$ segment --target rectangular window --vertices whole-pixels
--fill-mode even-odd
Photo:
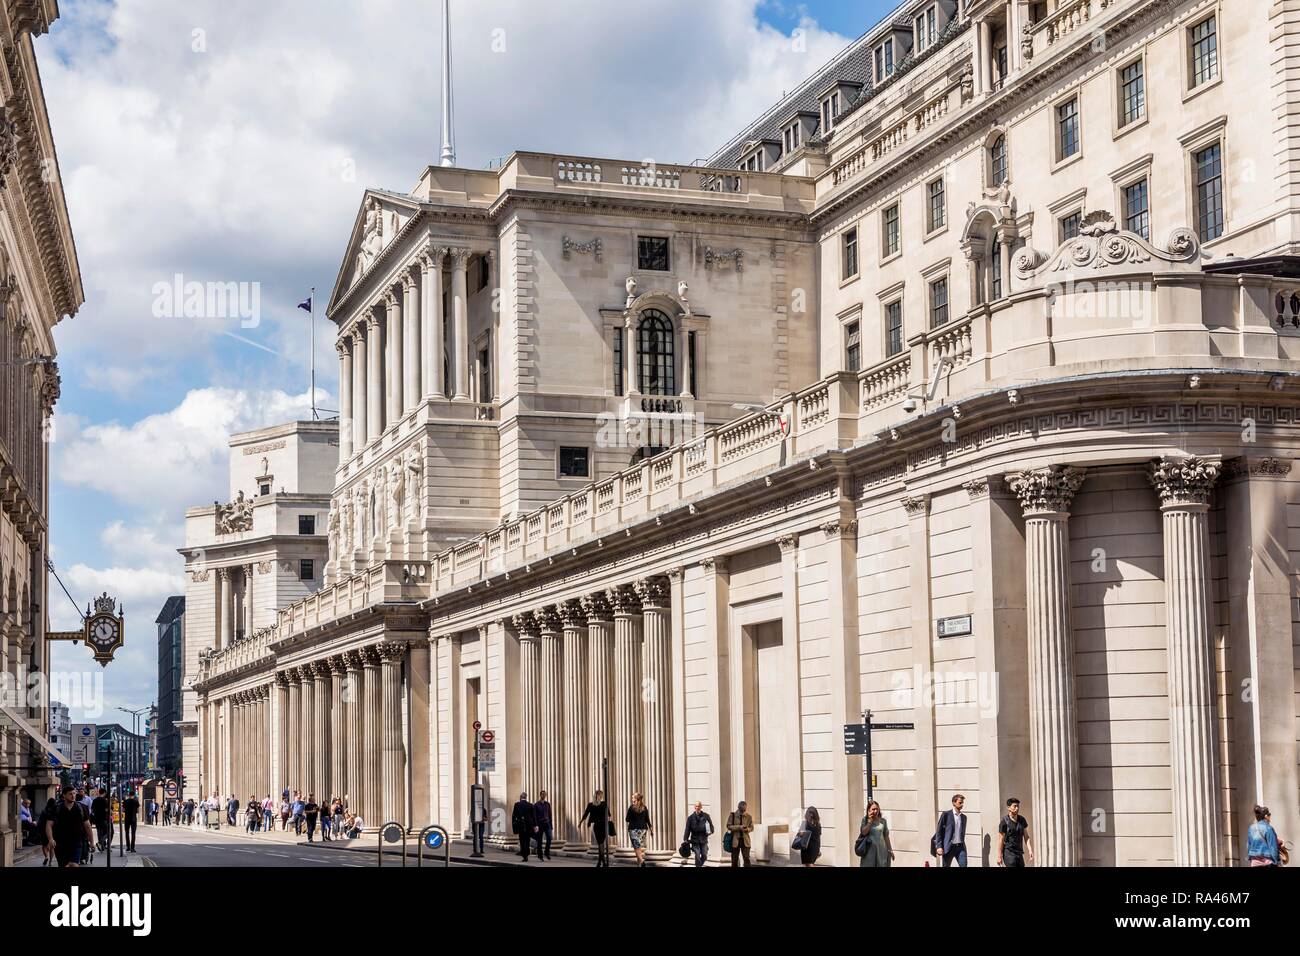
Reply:
[[[949,304],[948,281],[947,277],[942,277],[931,282],[929,287],[930,291],[930,305],[931,327],[937,328],[947,323],[949,319]]]
[[[1190,29],[1189,42],[1191,88],[1196,88],[1218,77],[1217,18],[1212,16]]]
[[[298,523],[300,535],[315,535],[315,515],[299,515]]]
[[[995,50],[994,57],[996,77],[999,88],[1006,77],[1009,69],[1008,62],[1008,49],[1006,45],[1001,45]]]
[[[259,495],[264,496],[271,494],[271,484],[264,482],[259,485]]]
[[[992,270],[991,283],[992,301],[1001,300],[1003,294],[1002,273],[1002,250],[1001,243],[994,241],[992,245],[992,251],[990,259],[990,266]]]
[[[929,183],[928,188],[927,223],[927,232],[933,232],[944,227],[946,223],[946,197],[944,180],[940,178]]]
[[[613,330],[613,357],[614,389],[615,395],[622,396],[624,392],[624,329],[616,326]]]
[[[1194,154],[1193,161],[1195,173],[1198,233],[1202,242],[1208,242],[1221,236],[1224,230],[1224,216],[1221,147],[1216,143]]]
[[[314,560],[308,559],[303,559],[299,561],[299,580],[308,581],[314,580],[315,576],[314,565]]]
[[[936,7],[932,5],[914,18],[914,44],[917,54],[921,53],[935,42],[937,38]]]
[[[834,92],[822,102],[822,106],[821,125],[823,134],[831,130],[840,111],[840,96],[838,92]]]
[[[794,153],[801,145],[801,130],[800,123],[796,122],[785,130],[784,137],[784,150],[786,154]]]
[[[1143,118],[1145,111],[1145,82],[1143,61],[1139,59],[1121,70],[1119,78],[1120,86],[1120,126],[1125,127]]]
[[[900,354],[903,350],[902,301],[897,300],[885,306],[886,356],[890,357]]]
[[[1075,213],[1062,217],[1059,221],[1060,242],[1063,243],[1075,238],[1079,235],[1082,221],[1082,212],[1075,212]]]
[[[669,242],[668,237],[640,236],[638,240],[638,268],[643,271],[653,271],[666,272],[670,270]]]
[[[856,372],[861,370],[861,343],[860,322],[855,321],[845,326],[845,369],[850,372]]]
[[[1124,218],[1124,229],[1150,240],[1149,185],[1147,178],[1123,188]]]
[[[1057,107],[1058,143],[1058,160],[1064,160],[1078,153],[1079,149],[1079,105],[1076,97]]]
[[[882,215],[882,248],[884,257],[889,257],[899,252],[900,244],[900,208],[897,203],[885,209]]]
[[[590,453],[588,447],[573,447],[565,446],[560,448],[558,466],[560,478],[590,478]]]
[[[892,37],[876,47],[873,53],[875,81],[878,85],[891,77],[894,70],[894,55]]]
[[[858,275],[859,268],[858,261],[858,232],[856,227],[845,232],[842,241],[842,280],[847,280]]]

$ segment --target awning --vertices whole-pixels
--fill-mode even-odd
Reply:
[[[0,704],[0,726],[7,730],[18,731],[31,739],[47,754],[50,765],[56,767],[68,767],[71,763],[68,757],[43,735],[26,719],[4,704]]]

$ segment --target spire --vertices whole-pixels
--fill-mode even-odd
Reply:
[[[442,98],[442,141],[440,165],[444,167],[453,167],[456,163],[454,139],[452,88],[452,72],[449,6],[450,0],[442,0],[443,57]]]

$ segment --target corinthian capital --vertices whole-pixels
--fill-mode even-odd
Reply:
[[[670,588],[668,580],[662,577],[650,577],[635,582],[633,587],[643,609],[662,609],[668,606],[670,595]]]
[[[1011,490],[1019,499],[1026,516],[1038,514],[1068,513],[1073,498],[1081,486],[1086,476],[1084,469],[1060,465],[1053,465],[1046,468],[1007,475],[1007,483]]]
[[[612,619],[612,609],[606,595],[601,591],[596,593],[584,596],[581,600],[582,609],[588,621],[608,621]]]
[[[387,310],[391,311],[397,309],[400,301],[396,293],[390,289],[383,294],[382,300]]]
[[[630,615],[639,614],[641,610],[640,603],[636,594],[632,587],[627,584],[606,590],[606,598],[616,615]]]
[[[583,628],[586,624],[587,616],[581,600],[573,599],[563,603],[558,609],[563,626],[566,630]]]
[[[537,610],[534,615],[539,631],[544,634],[554,634],[560,632],[562,625],[559,610],[556,606],[547,606]]]
[[[1163,457],[1149,466],[1149,477],[1160,499],[1162,509],[1195,506],[1208,506],[1214,487],[1222,472],[1222,463],[1191,456],[1183,458]]]
[[[540,636],[540,628],[534,612],[522,612],[513,616],[512,621],[513,626],[521,639],[534,639]]]
[[[399,641],[389,641],[378,644],[375,649],[382,661],[389,663],[402,661],[405,657],[407,645],[403,642]]]
[[[452,264],[453,268],[461,269],[465,268],[472,253],[471,249],[460,247],[452,247],[448,251]]]

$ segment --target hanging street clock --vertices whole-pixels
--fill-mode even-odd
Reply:
[[[85,619],[85,643],[92,651],[96,660],[104,667],[112,660],[115,652],[124,643],[124,610],[115,608],[116,601],[105,593],[94,601],[93,612],[88,613]]]

